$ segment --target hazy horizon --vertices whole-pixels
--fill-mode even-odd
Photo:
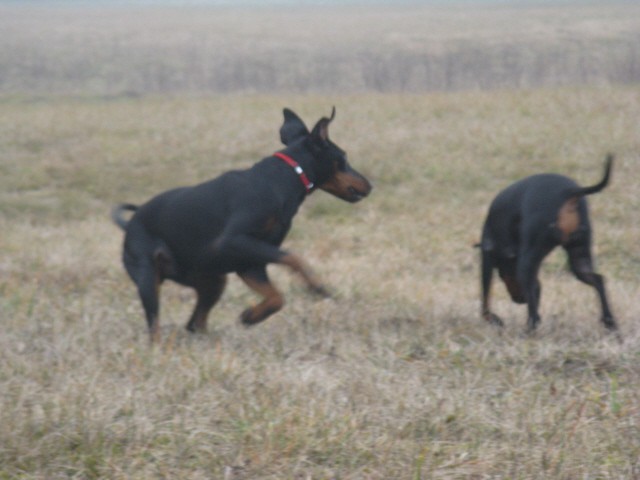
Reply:
[[[187,5],[173,0],[138,0],[134,2],[87,0],[42,3],[35,0],[15,6],[5,0],[0,22],[0,72],[0,93],[63,93],[109,95],[178,92],[391,92],[412,92],[543,87],[548,86],[634,84],[640,80],[640,5],[617,5],[541,7],[522,4],[488,7],[476,2],[468,7],[429,7],[424,0],[420,6],[356,6],[351,2],[331,7],[314,7],[312,1],[296,2],[298,8],[284,6],[287,0],[262,1],[262,7],[221,6],[229,0],[187,0],[212,6],[182,7],[165,5]]]
[[[537,5],[544,6],[577,5],[613,5],[634,3],[633,0],[0,0],[0,5],[41,5],[88,6],[92,5],[109,6],[220,6],[228,7],[237,6],[265,7],[274,6],[355,6],[375,5],[398,6],[457,6],[462,5],[471,6],[475,5],[486,6],[533,6]]]

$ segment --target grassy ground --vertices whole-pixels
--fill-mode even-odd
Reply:
[[[3,329],[0,345],[0,478],[386,479],[453,478],[640,478],[640,435],[640,303],[640,200],[638,194],[640,88],[626,88],[420,95],[165,97],[118,99],[1,97],[0,103],[0,309]],[[315,301],[286,270],[270,269],[289,302],[283,311],[255,329],[245,329],[236,322],[239,312],[256,298],[234,277],[211,318],[209,334],[193,336],[182,330],[194,302],[191,292],[169,284],[163,288],[162,346],[149,348],[140,304],[119,260],[122,234],[108,219],[109,207],[119,201],[140,202],[166,188],[207,179],[227,169],[247,166],[277,148],[282,106],[290,106],[311,123],[337,105],[332,138],[349,152],[352,164],[373,180],[373,196],[353,207],[318,191],[302,207],[286,246],[306,257],[337,295],[333,300]],[[482,322],[479,312],[477,240],[487,205],[498,190],[519,177],[542,171],[566,172],[585,185],[599,180],[606,151],[618,154],[611,186],[590,200],[595,231],[595,253],[624,336],[620,345],[599,326],[596,294],[570,277],[560,251],[550,255],[542,272],[542,325],[536,338],[524,337],[525,310],[509,302],[502,285],[495,285],[495,308],[508,323],[502,334]]]

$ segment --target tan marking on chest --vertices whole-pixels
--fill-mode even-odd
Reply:
[[[558,213],[557,226],[561,232],[561,240],[563,244],[568,242],[571,235],[573,233],[577,230],[580,224],[580,217],[578,209],[578,197],[572,197],[563,204]]]
[[[278,225],[278,221],[276,217],[275,216],[272,216],[268,217],[264,224],[263,228],[263,232],[266,234],[270,234],[277,226]]]

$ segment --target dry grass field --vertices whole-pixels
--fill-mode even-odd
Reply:
[[[0,101],[0,479],[240,479],[351,480],[494,478],[525,479],[640,479],[640,205],[638,171],[640,164],[640,86],[545,87],[527,90],[430,93],[205,94],[190,92],[132,97],[4,93]],[[208,334],[193,336],[183,329],[195,299],[190,291],[167,283],[162,290],[162,344],[150,349],[138,297],[120,262],[122,234],[109,220],[109,208],[118,201],[139,203],[165,188],[199,182],[230,168],[243,168],[279,148],[278,134],[284,105],[293,108],[310,124],[334,106],[338,109],[331,138],[348,151],[351,163],[374,182],[372,197],[352,206],[318,191],[305,202],[284,245],[306,257],[334,293],[334,298],[319,301],[306,292],[297,278],[277,266],[269,271],[288,299],[284,310],[255,328],[242,328],[236,317],[255,297],[233,276],[222,300],[212,312]],[[542,269],[542,327],[534,337],[524,336],[525,308],[511,304],[502,285],[495,284],[495,307],[508,324],[501,333],[480,319],[478,252],[474,249],[488,204],[498,190],[522,176],[543,171],[566,173],[585,185],[599,180],[607,151],[617,153],[612,182],[604,192],[590,198],[598,270],[603,273],[623,337],[621,344],[599,324],[596,294],[569,275],[562,252],[552,253]]]
[[[3,333],[0,339],[0,475],[4,478],[298,478],[302,479],[537,478],[638,478],[640,450],[639,207],[638,188],[640,90],[636,87],[501,93],[303,97],[157,97],[118,101],[72,100],[26,101],[6,100],[0,103],[1,188],[0,289]],[[108,221],[108,209],[119,200],[138,202],[166,187],[197,182],[231,167],[243,167],[276,149],[281,106],[295,107],[308,121],[326,113],[333,102],[338,106],[332,138],[350,152],[351,161],[376,183],[372,197],[353,207],[318,191],[303,205],[286,246],[306,256],[335,292],[335,300],[313,300],[286,271],[270,269],[289,300],[285,310],[257,328],[243,329],[235,318],[253,297],[235,278],[212,315],[209,334],[191,337],[182,329],[194,301],[190,292],[169,284],[163,289],[163,346],[150,350],[139,301],[119,261],[122,233]],[[498,189],[527,173],[549,170],[569,173],[587,185],[600,177],[604,153],[610,149],[618,155],[611,187],[591,199],[599,269],[607,275],[609,292],[626,341],[620,345],[599,326],[595,294],[568,275],[562,255],[554,253],[544,265],[542,302],[543,324],[536,338],[524,338],[525,309],[510,304],[502,286],[496,286],[496,307],[509,323],[501,335],[479,317],[477,240],[487,204]]]

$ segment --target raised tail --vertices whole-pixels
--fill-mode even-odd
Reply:
[[[606,187],[609,181],[614,159],[614,155],[610,153],[606,156],[605,164],[605,168],[604,175],[601,181],[597,184],[591,186],[578,188],[571,192],[571,196],[583,196],[593,194],[599,192]]]
[[[130,211],[134,212],[138,210],[138,206],[132,204],[124,203],[116,206],[112,209],[111,213],[111,217],[115,224],[119,226],[121,229],[126,230],[129,221],[122,216],[125,211]]]

